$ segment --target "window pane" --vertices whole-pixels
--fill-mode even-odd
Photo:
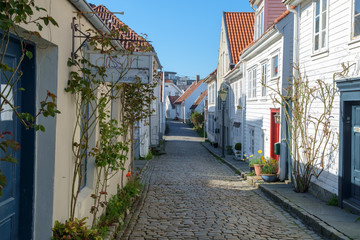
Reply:
[[[323,12],[322,15],[322,30],[326,28],[326,12]]]
[[[359,15],[355,17],[354,20],[354,36],[356,36],[360,35],[360,15]]]
[[[322,3],[322,11],[326,11],[327,5],[327,0],[323,0]]]
[[[326,31],[324,31],[322,32],[321,47],[324,48],[326,44],[325,37],[326,39]]]
[[[354,13],[355,16],[357,14],[360,13],[360,0],[355,0]]]
[[[316,16],[320,14],[320,1],[318,1],[320,0],[316,1],[315,6],[316,4],[315,8],[316,8],[315,14],[316,12]]]
[[[317,50],[319,49],[319,35],[316,35],[315,38],[315,48],[314,46],[315,50]]]
[[[319,25],[320,25],[319,21],[320,21],[319,17],[316,17],[315,20],[315,33],[318,33],[319,31]]]

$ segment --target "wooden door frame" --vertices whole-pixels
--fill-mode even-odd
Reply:
[[[280,125],[279,123],[275,123],[274,115],[277,113],[280,114],[280,109],[278,108],[270,108],[270,157],[272,157],[279,161],[279,155],[275,155],[274,152],[274,144],[280,140]],[[274,131],[276,131],[277,129],[276,136],[275,138],[278,139],[273,142],[273,140],[272,135]]]
[[[349,138],[351,142],[351,118],[346,117],[350,114],[351,117],[352,106],[360,104],[360,78],[354,78],[352,79],[347,79],[336,81],[337,86],[340,91],[340,116],[339,121],[340,125],[339,148],[339,154],[338,195],[338,200],[340,207],[344,207],[348,208],[354,212],[360,215],[360,205],[350,200],[351,194],[351,145],[349,142]]]

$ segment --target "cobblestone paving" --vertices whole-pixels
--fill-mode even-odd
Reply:
[[[237,176],[227,167],[213,156],[208,153],[203,146],[188,134],[185,138],[189,141],[173,141],[183,139],[182,135],[174,138],[166,143],[166,154],[156,158],[150,162],[144,176],[146,186],[143,197],[138,210],[133,216],[121,239],[322,239],[287,213],[278,207],[274,205],[257,190]],[[180,127],[171,123],[171,131],[179,132],[172,128]]]

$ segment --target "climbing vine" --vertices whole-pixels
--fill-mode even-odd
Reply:
[[[57,110],[56,99],[56,95],[48,91],[45,99],[40,102],[40,108],[36,114],[22,112],[21,108],[15,102],[16,96],[27,90],[21,87],[20,80],[24,73],[20,70],[25,58],[32,60],[33,54],[30,49],[30,44],[33,39],[37,38],[41,38],[40,32],[42,31],[44,25],[49,25],[58,26],[57,22],[50,16],[46,15],[46,9],[36,6],[34,0],[3,0],[0,4],[0,65],[1,73],[0,77],[1,81],[0,98],[0,113],[8,113],[15,116],[17,121],[27,130],[32,129],[39,130],[45,132],[44,126],[36,122],[37,118],[41,116],[46,117],[53,117],[61,111]],[[20,144],[13,139],[15,133],[2,128],[0,136],[1,161],[13,163],[18,163],[14,153],[20,149]],[[15,36],[20,46],[20,52],[19,57],[11,67],[6,61],[6,57],[10,50],[10,43]],[[0,170],[0,197],[2,194],[2,190],[8,184],[5,176]],[[19,25],[24,25],[30,27],[36,25],[36,31],[26,31],[20,30]],[[36,11],[40,16],[35,19],[34,15]]]
[[[299,66],[294,66],[294,72],[292,80],[288,80],[288,88],[281,88],[279,80],[276,86],[268,86],[274,93],[271,97],[275,104],[282,106],[282,113],[285,117],[286,123],[282,127],[285,134],[286,130],[289,134],[286,136],[286,140],[291,158],[291,165],[293,178],[296,192],[307,192],[312,178],[318,178],[326,167],[325,161],[332,158],[334,153],[338,147],[338,134],[331,124],[331,120],[333,112],[336,93],[335,80],[328,84],[325,80],[317,79],[311,82],[306,75],[302,75]],[[339,75],[342,75],[347,71],[345,66],[343,73],[334,73],[333,80]]]
[[[105,33],[89,30],[87,31],[91,36],[87,43],[92,49],[107,55],[110,58],[115,59],[122,68],[117,68],[117,78],[110,82],[106,80],[107,74],[105,66],[98,66],[92,63],[84,53],[79,59],[68,58],[68,65],[71,70],[68,86],[65,90],[73,95],[76,111],[76,119],[73,132],[72,147],[74,159],[74,167],[72,179],[72,191],[70,211],[70,220],[74,220],[79,193],[85,185],[87,174],[87,165],[91,163],[95,166],[95,172],[94,189],[92,194],[93,204],[89,210],[93,217],[91,225],[95,226],[99,213],[103,213],[108,201],[107,192],[109,180],[121,171],[120,185],[123,186],[124,173],[126,164],[129,159],[133,159],[133,134],[134,124],[147,119],[152,114],[151,103],[155,98],[152,92],[158,81],[156,71],[154,76],[150,76],[149,84],[142,83],[140,78],[136,77],[133,83],[125,83],[121,80],[129,72],[132,52],[124,50],[115,50],[111,43],[111,39],[120,39],[118,30]],[[115,115],[111,112],[112,105],[118,108]],[[118,61],[123,58],[122,62]]]

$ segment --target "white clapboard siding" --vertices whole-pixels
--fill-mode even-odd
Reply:
[[[328,12],[328,48],[326,52],[319,55],[314,55],[312,51],[313,25],[313,6],[311,1],[302,4],[300,12],[300,27],[299,50],[300,67],[303,73],[305,73],[315,86],[315,80],[320,78],[331,84],[333,80],[333,74],[342,70],[341,63],[348,63],[353,64],[358,62],[359,57],[358,53],[360,49],[356,44],[351,44],[351,7],[352,1],[348,0],[340,1],[329,1]],[[313,179],[313,182],[323,188],[333,193],[338,193],[338,152],[336,152],[332,158],[327,159],[326,166],[326,171],[321,175],[319,179]],[[334,104],[333,117],[331,120],[331,125],[337,132],[339,128],[340,103],[339,94],[337,94]],[[312,114],[316,114],[316,112],[321,112],[321,108],[319,105],[312,108]],[[350,72],[351,77],[355,77],[355,70],[358,66],[356,64]]]

